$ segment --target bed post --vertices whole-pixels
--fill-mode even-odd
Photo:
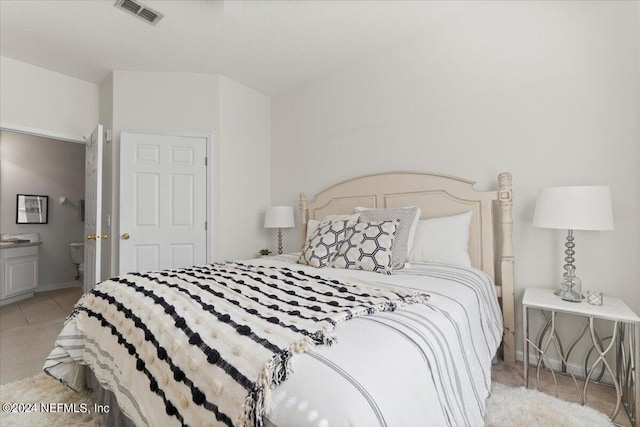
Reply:
[[[498,175],[499,188],[498,191],[498,200],[501,210],[500,226],[502,237],[500,259],[500,276],[502,291],[502,305],[504,326],[503,337],[504,346],[503,349],[505,362],[515,364],[516,360],[515,343],[515,315],[514,286],[515,282],[514,271],[513,236],[513,220],[512,209],[513,205],[512,174],[505,172]]]
[[[306,236],[308,216],[307,204],[306,193],[302,192],[299,196],[299,205],[301,220],[301,229],[302,227],[301,233],[302,245],[301,247],[303,251],[306,240]]]

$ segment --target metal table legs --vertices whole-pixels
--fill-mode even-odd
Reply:
[[[640,357],[640,327],[621,323],[619,326],[619,342],[617,347],[616,368],[616,376],[621,388],[621,401],[626,412],[633,426],[637,426],[638,421],[640,418],[640,384],[638,376],[638,361]]]
[[[633,324],[626,324],[614,320],[612,335],[603,339],[599,337],[594,327],[594,318],[588,317],[580,331],[571,343],[567,352],[564,352],[562,344],[556,330],[556,312],[552,311],[547,315],[544,311],[540,310],[546,322],[536,342],[529,338],[529,307],[524,306],[523,311],[524,351],[523,357],[524,365],[524,377],[525,387],[529,387],[529,348],[534,347],[537,356],[536,371],[536,383],[540,391],[540,368],[548,368],[554,379],[556,398],[558,394],[558,385],[555,371],[548,358],[548,351],[552,344],[561,360],[561,374],[569,374],[573,380],[581,403],[585,405],[588,398],[589,383],[594,382],[599,382],[603,375],[605,370],[609,373],[616,391],[616,407],[610,415],[611,420],[615,419],[622,406],[631,421],[632,426],[636,427],[640,414],[638,399],[640,395],[640,385],[638,381],[638,358],[640,354],[640,328]],[[580,387],[576,377],[567,361],[575,346],[586,333],[588,329],[591,340],[591,348],[587,353],[584,360],[584,377],[579,378],[585,381],[584,386]],[[611,367],[606,357],[614,348],[616,353],[616,373]],[[595,352],[596,357],[593,363],[589,364],[590,356]],[[592,378],[599,364],[601,369],[596,378]],[[610,340],[606,348],[604,343]]]

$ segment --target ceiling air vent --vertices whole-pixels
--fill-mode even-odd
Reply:
[[[163,14],[156,11],[135,0],[116,0],[114,6],[129,13],[150,24],[154,25],[163,18]]]

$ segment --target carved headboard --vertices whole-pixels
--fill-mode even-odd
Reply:
[[[303,245],[306,237],[307,222],[310,218],[319,220],[328,215],[337,214],[351,214],[356,206],[372,208],[390,208],[408,206],[418,206],[421,210],[421,219],[454,215],[472,211],[472,218],[470,228],[469,251],[472,265],[484,271],[494,279],[502,308],[505,327],[504,346],[505,360],[515,361],[514,330],[514,310],[513,289],[514,283],[512,233],[512,176],[508,173],[501,173],[498,178],[498,189],[494,191],[477,191],[473,189],[474,181],[442,175],[406,172],[393,172],[360,177],[339,183],[320,192],[312,203],[308,202],[305,193],[300,193],[300,205]]]

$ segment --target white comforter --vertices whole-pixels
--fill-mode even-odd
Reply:
[[[400,286],[428,292],[432,297],[426,305],[416,304],[390,312],[350,320],[336,327],[337,344],[331,347],[319,347],[294,359],[294,374],[274,391],[275,408],[266,416],[266,424],[278,426],[482,426],[486,400],[490,391],[490,365],[502,338],[502,318],[493,282],[484,272],[475,269],[414,263],[411,268],[400,270],[390,276],[373,273],[325,268],[322,275],[373,281],[380,285]],[[294,262],[294,255],[278,259]],[[276,265],[283,261],[259,261]]]
[[[415,304],[398,310],[349,320],[334,329],[339,342],[331,347],[318,346],[310,352],[293,356],[294,373],[273,392],[274,406],[264,418],[266,426],[319,426],[482,426],[486,399],[489,394],[491,361],[501,341],[502,320],[493,283],[483,272],[473,269],[433,265],[415,265],[389,276],[374,273],[326,268],[320,270],[296,264],[295,269],[311,270],[324,276],[374,282],[378,285],[410,288],[431,294],[428,304]],[[78,365],[57,363],[64,355],[53,352],[44,368],[51,374],[70,384],[80,381]],[[291,255],[250,261],[256,263],[289,267],[298,257]],[[73,345],[61,338],[57,343],[59,349],[64,347],[68,359],[81,360],[73,354]],[[136,395],[122,410],[131,413],[137,410],[135,402],[146,397]]]

